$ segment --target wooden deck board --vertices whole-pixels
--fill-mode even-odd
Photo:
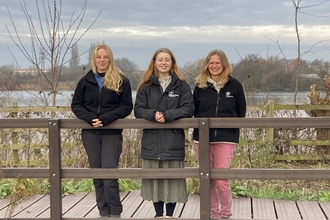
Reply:
[[[70,208],[88,194],[86,193],[79,193],[77,194],[71,194],[67,195],[62,198],[62,213],[66,213]],[[50,201],[48,201],[48,208],[43,212],[38,215],[39,218],[49,218],[50,216],[50,210],[49,205],[50,207]]]
[[[0,211],[7,208],[10,202],[10,197],[7,197],[3,199],[0,199]]]
[[[177,203],[174,211],[173,216],[175,218],[179,218],[181,214],[185,204],[181,203]]]
[[[122,203],[123,205],[123,210],[122,217],[125,218],[131,218],[135,212],[136,212],[143,201],[142,202],[142,198],[140,194],[140,190],[136,190],[129,193],[125,198]]]
[[[14,218],[32,218],[36,217],[42,212],[43,212],[49,208],[50,204],[50,197],[51,196],[47,195],[42,198],[34,203],[23,211],[14,216],[16,217]]]
[[[26,198],[23,199],[23,200],[19,202],[13,211],[10,215],[12,217],[13,217],[19,213],[25,210],[33,204],[44,197],[46,195],[36,195]],[[4,209],[0,211],[0,217],[9,217],[9,211],[8,209]]]
[[[326,218],[323,213],[317,202],[313,201],[297,201],[297,204],[303,219],[309,219],[322,220],[326,219]]]
[[[251,213],[251,198],[234,198],[233,201],[233,206],[232,211],[233,213],[232,218],[235,219],[251,219],[252,214]]]
[[[66,218],[73,217],[77,217],[81,218],[86,216],[95,206],[95,193],[90,193],[88,194],[80,200],[75,203],[66,213],[64,213],[63,217],[68,217]]]
[[[184,209],[182,213],[181,218],[200,218],[200,199],[199,195],[189,195],[189,198],[187,203],[185,204]]]
[[[328,220],[330,217],[330,203],[326,202],[320,202],[319,204],[321,208],[327,217]]]
[[[90,218],[95,218],[99,217],[99,211],[96,205],[96,203],[95,192],[93,192],[89,193],[93,195],[89,195],[91,196],[92,199],[93,197],[94,207],[89,211],[91,212],[86,213],[88,214],[83,217]],[[122,200],[127,196],[128,192],[120,192],[121,201]]]
[[[330,203],[325,202],[303,201],[287,201],[267,199],[251,198],[239,198],[233,200],[233,215],[230,219],[237,220],[257,219],[302,220],[322,220],[329,219],[330,211]],[[95,193],[82,193],[63,196],[62,201],[63,207],[62,211],[65,218],[99,218],[98,210],[96,206]],[[49,208],[50,200],[49,195],[35,195],[22,200],[14,210],[10,219],[21,218],[50,218],[50,213]],[[153,205],[151,201],[143,201],[140,195],[140,191],[134,191],[130,192],[121,192],[121,197],[124,209],[123,208],[122,218],[130,218],[134,219],[145,218],[153,218],[155,213]],[[199,219],[200,215],[200,199],[199,195],[189,195],[188,202],[185,204],[178,203],[174,212],[174,218],[195,219]],[[0,213],[0,219],[4,219],[9,216],[8,210],[10,198],[0,199],[1,208]]]
[[[278,219],[293,219],[297,220],[302,218],[301,217],[295,201],[289,201],[275,200],[274,202],[277,215]]]
[[[155,214],[155,213],[152,201],[146,201],[144,200],[137,211],[136,212],[132,217],[133,218],[154,218]]]
[[[253,219],[276,219],[276,217],[273,204],[273,200],[269,199],[256,198],[252,200],[253,214]]]

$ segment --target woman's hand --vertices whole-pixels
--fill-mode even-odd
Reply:
[[[98,119],[93,119],[92,122],[93,127],[102,127],[103,125],[102,121],[101,121]]]
[[[159,112],[158,110],[155,115],[155,117],[156,121],[160,123],[164,123],[165,121],[163,114],[164,113]]]

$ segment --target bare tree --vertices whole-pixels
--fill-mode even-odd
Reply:
[[[24,43],[23,35],[18,32],[18,27],[14,21],[9,9],[7,8],[8,13],[12,23],[12,29],[6,26],[8,32],[12,40],[24,56],[32,65],[37,71],[43,83],[39,83],[38,87],[41,94],[44,94],[42,100],[47,106],[49,105],[48,98],[50,98],[52,107],[56,105],[56,96],[58,92],[58,87],[60,80],[63,66],[67,63],[66,58],[69,52],[89,30],[99,17],[101,10],[96,16],[96,17],[87,28],[84,28],[82,33],[78,33],[83,21],[87,7],[87,0],[84,1],[81,10],[76,16],[74,11],[67,23],[62,20],[62,0],[42,1],[36,0],[35,3],[37,11],[37,18],[33,19],[24,0],[20,0],[20,4],[28,25],[29,31],[30,43]],[[48,71],[43,68],[45,60],[50,66],[50,70]],[[19,66],[17,59],[9,49],[15,60],[17,66]]]
[[[301,68],[300,61],[301,63],[301,40],[299,32],[298,21],[298,13],[301,8],[300,9],[300,4],[302,0],[292,0],[294,6],[295,12],[295,17],[294,15],[295,21],[295,29],[297,40],[297,56],[295,70],[295,87],[294,100],[294,104],[296,104],[297,100],[297,96],[299,80],[299,75]]]
[[[304,9],[319,6],[325,3],[325,2],[329,2],[330,0],[325,0],[319,3],[313,4],[314,5],[302,6],[300,5],[302,1],[303,0],[292,0],[293,5],[294,9],[294,25],[297,41],[297,57],[295,60],[295,67],[293,71],[295,72],[294,79],[295,83],[294,94],[294,104],[298,103],[297,102],[297,95],[299,87],[300,73],[301,73],[302,65],[301,66],[302,57],[307,54],[312,54],[316,52],[317,51],[313,51],[314,47],[319,44],[322,44],[324,47],[323,42],[328,40],[326,40],[315,42],[307,51],[301,52],[301,38],[299,28],[298,17],[299,13],[301,13],[310,16],[318,17],[322,17],[323,16],[314,15],[304,12]],[[280,44],[279,40],[282,34],[280,34],[276,41],[266,37],[267,38],[276,43],[280,51],[280,54],[285,58],[286,62],[287,65],[289,63],[288,62],[283,51],[283,47]],[[288,68],[286,72],[289,72]]]
[[[189,84],[191,88],[194,88],[195,84],[195,78],[201,73],[204,60],[204,58],[200,58],[192,62],[188,62],[184,64],[184,66],[181,71],[182,71],[183,74],[187,83]]]

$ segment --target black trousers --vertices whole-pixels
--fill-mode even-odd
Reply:
[[[88,157],[90,168],[118,168],[119,163],[119,159],[122,151],[122,145],[123,139],[122,134],[114,135],[98,135],[82,129],[82,141]],[[94,184],[96,193],[96,202],[101,216],[117,215],[121,214],[123,209],[122,204],[120,199],[118,179],[93,179]]]

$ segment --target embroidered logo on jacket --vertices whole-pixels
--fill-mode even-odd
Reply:
[[[178,97],[179,95],[180,94],[175,94],[175,92],[173,91],[169,91],[168,96],[171,97]]]
[[[226,98],[233,98],[233,97],[230,92],[231,91],[227,91],[226,94]]]

